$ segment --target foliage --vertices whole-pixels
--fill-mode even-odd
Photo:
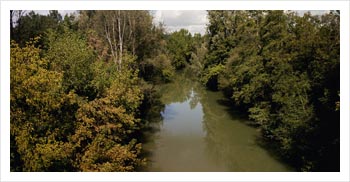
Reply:
[[[56,39],[55,46],[47,50],[47,57],[52,60],[51,62],[41,56],[41,50],[34,46],[36,40],[28,43],[26,47],[22,48],[13,42],[11,50],[11,144],[16,146],[11,147],[11,170],[16,171],[128,171],[132,171],[145,164],[145,159],[140,157],[141,145],[133,136],[141,128],[140,109],[140,105],[144,100],[142,91],[139,85],[138,70],[131,69],[135,59],[130,56],[125,55],[123,68],[110,73],[110,70],[117,70],[118,65],[114,64],[109,67],[102,65],[91,70],[92,75],[91,86],[96,94],[96,98],[89,98],[90,101],[86,100],[84,95],[75,95],[74,88],[79,89],[80,80],[85,78],[83,66],[89,64],[90,59],[85,56],[90,52],[77,36],[67,32],[69,40],[64,37]],[[74,46],[80,47],[82,52],[69,52],[61,47],[62,55],[58,50],[63,42]],[[79,69],[73,71],[66,78],[62,67],[74,68],[76,63]],[[98,73],[109,73],[110,79],[105,82],[99,83],[107,75]],[[72,88],[64,86],[67,82],[71,84]],[[69,79],[78,80],[71,83]],[[60,64],[56,60],[63,60]],[[63,59],[66,55],[67,60]]]
[[[206,36],[202,36],[199,34],[194,34],[193,41],[194,49],[191,54],[190,62],[189,67],[192,71],[192,72],[196,74],[197,77],[201,78],[202,76],[202,71],[204,68],[204,61],[208,51],[207,48],[207,38]]]
[[[141,128],[141,120],[135,117],[138,115],[140,105],[143,99],[143,95],[140,88],[136,85],[138,84],[137,71],[130,70],[127,65],[119,71],[109,72],[111,70],[117,70],[118,65],[114,64],[109,67],[101,66],[96,68],[97,73],[94,81],[95,85],[100,86],[97,89],[99,97],[81,106],[77,112],[77,127],[76,132],[72,137],[72,142],[76,144],[77,150],[75,165],[79,170],[86,171],[133,171],[137,167],[142,166],[146,161],[138,157],[141,149],[141,144],[137,144],[135,139],[131,138],[132,134]],[[125,57],[124,62],[132,63],[133,60],[129,60]],[[109,79],[102,79],[108,74]],[[100,80],[104,83],[99,83]]]
[[[212,89],[217,90],[217,78],[220,73],[224,70],[224,66],[222,64],[218,64],[218,65],[213,66],[209,68],[208,67],[205,73],[204,71],[204,73],[201,80],[202,80],[202,82],[206,83],[207,86]]]
[[[50,69],[58,72],[63,73],[63,86],[65,91],[68,92],[73,89],[78,95],[85,96],[93,97],[92,87],[91,89],[90,83],[92,79],[92,70],[88,65],[92,64],[95,58],[95,57],[91,49],[87,45],[85,40],[78,34],[71,31],[67,29],[64,33],[57,34],[57,32],[49,31],[47,38],[47,43],[48,49],[45,57],[50,63]]]
[[[147,59],[147,60],[143,62],[142,67],[143,72],[146,73],[145,78],[146,80],[150,80],[151,79],[157,81],[155,77],[159,77],[160,80],[164,82],[168,82],[172,80],[174,76],[175,72],[175,68],[172,66],[171,61],[168,57],[168,56],[164,54],[161,54],[151,59]]]
[[[185,67],[188,63],[191,55],[192,47],[192,37],[190,33],[185,29],[181,29],[170,34],[167,40],[167,48],[170,54],[172,61],[172,63],[176,69],[180,69]]]
[[[46,30],[51,29],[56,30],[60,29],[60,24],[62,20],[62,16],[59,14],[57,10],[51,10],[47,16],[38,14],[33,11],[31,11],[25,15],[20,15],[17,17],[16,25],[13,29],[13,33],[11,35],[11,39],[16,41],[20,46],[25,46],[27,41],[31,38],[33,38],[39,36],[43,36]],[[37,44],[42,44],[39,39],[36,43]]]
[[[92,47],[97,54],[100,60],[112,60],[117,63],[123,57],[123,53],[130,54],[136,58],[136,61],[140,64],[136,64],[140,71],[140,76],[149,81],[156,80],[170,81],[173,74],[173,67],[168,65],[169,60],[166,48],[167,44],[164,37],[164,29],[162,24],[157,25],[153,25],[151,13],[147,11],[80,11],[78,23],[81,31],[88,37],[88,41],[89,47]],[[160,66],[156,62],[161,61]]]
[[[67,113],[67,111],[76,109],[77,101],[74,92],[64,93],[62,83],[63,75],[59,72],[48,70],[48,61],[40,57],[40,49],[33,46],[38,40],[36,39],[27,44],[25,48],[21,48],[14,41],[11,45],[11,138],[14,140],[10,142],[16,145],[17,152],[11,151],[14,156],[16,152],[21,156],[13,164],[23,163],[23,166],[10,166],[13,169],[24,171],[40,171],[63,170],[68,170],[72,167],[69,160],[72,150],[71,144],[68,141],[67,136],[72,133],[74,127],[71,123],[73,117]],[[66,166],[66,169],[55,168],[59,166]]]
[[[320,17],[307,14],[298,17],[294,12],[272,11],[209,11],[208,40],[208,51],[203,72],[202,80],[208,87],[217,88],[224,91],[226,95],[230,97],[235,105],[244,109],[249,113],[249,118],[255,122],[262,130],[264,138],[276,144],[275,148],[283,157],[294,165],[298,170],[317,171],[339,171],[339,110],[335,110],[335,105],[339,100],[339,62],[339,14],[331,12]],[[320,137],[325,143],[319,142]],[[318,160],[323,157],[326,160]],[[326,50],[325,41],[328,45]]]

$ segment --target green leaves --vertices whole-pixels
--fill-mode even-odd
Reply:
[[[339,46],[338,41],[339,27],[337,15],[326,14],[321,17],[313,16],[309,14],[300,17],[291,12],[277,11],[208,11],[209,21],[208,29],[209,37],[208,51],[204,69],[202,79],[207,86],[221,89],[232,99],[236,106],[246,109],[249,114],[249,118],[262,128],[263,135],[272,142],[277,144],[277,151],[286,159],[290,161],[300,170],[320,170],[326,168],[328,162],[316,164],[316,156],[320,157],[326,155],[330,158],[337,158],[321,152],[336,145],[319,144],[318,138],[323,138],[328,141],[337,141],[339,128],[339,115],[334,108],[338,100],[337,92],[339,88]],[[339,169],[335,162],[326,161],[333,164],[332,170]],[[337,156],[340,154],[333,151],[332,155]],[[328,45],[325,50],[325,41]],[[328,27],[331,23],[334,27]],[[331,129],[328,133],[327,128]]]
[[[11,39],[17,41],[19,45],[12,41],[11,47],[11,171],[132,171],[145,164],[145,160],[140,156],[141,144],[137,142],[141,128],[147,125],[139,118],[152,111],[159,115],[161,108],[151,109],[154,104],[161,105],[153,87],[147,88],[138,76],[146,78],[149,73],[145,68],[141,74],[138,69],[150,66],[154,74],[159,76],[165,81],[169,81],[173,78],[175,70],[167,53],[163,27],[153,25],[150,11],[80,11],[79,17],[74,15],[62,17],[57,11],[51,11],[47,16],[37,14],[33,11],[23,17],[23,11],[11,11],[11,24],[18,25],[11,28]],[[13,22],[15,13],[19,15],[17,22]],[[42,38],[31,38],[38,36]]]
[[[92,78],[92,71],[89,65],[91,65],[95,58],[91,49],[87,45],[85,40],[80,35],[69,30],[67,30],[62,34],[58,34],[57,32],[53,32],[49,33],[48,42],[48,49],[45,57],[49,61],[50,65],[50,69],[54,70],[58,72],[63,73],[63,86],[66,92],[70,90],[75,90],[75,92],[82,96],[91,96],[92,91],[90,85]]]
[[[102,85],[102,89],[97,89],[99,97],[81,106],[77,112],[77,127],[76,132],[72,137],[73,144],[75,142],[77,152],[75,160],[75,166],[82,171],[133,171],[137,167],[143,165],[144,160],[139,158],[141,146],[134,141],[130,136],[135,132],[141,128],[141,120],[136,118],[143,96],[141,89],[136,85],[138,84],[137,71],[130,70],[126,65],[121,71],[111,71],[115,65],[109,65],[113,67],[103,66],[99,63],[100,66],[94,69],[98,79],[94,80],[94,85]],[[105,81],[105,83],[98,83],[101,81]]]
[[[85,40],[77,33],[69,31],[60,35],[51,31],[48,44],[48,49],[42,57],[42,50],[34,46],[37,40],[28,43],[26,47],[21,48],[13,42],[11,46],[11,144],[16,146],[11,147],[11,169],[21,171],[132,171],[144,164],[145,160],[140,158],[141,147],[132,136],[137,131],[141,129],[141,121],[138,117],[140,113],[139,109],[144,96],[139,85],[138,70],[133,68],[135,63],[135,57],[124,54],[122,67],[113,63],[95,62],[93,53],[87,46]]]
[[[204,72],[203,76],[201,80],[201,81],[209,86],[212,82],[216,82],[217,80],[218,75],[223,71],[225,67],[223,67],[225,66],[220,64],[215,66],[214,66],[207,69],[207,72]]]
[[[192,37],[188,30],[182,29],[181,30],[171,33],[168,38],[167,43],[167,48],[170,53],[171,59],[172,59],[172,63],[176,69],[180,69],[185,67],[188,63],[191,55],[191,51],[193,50],[192,39]]]

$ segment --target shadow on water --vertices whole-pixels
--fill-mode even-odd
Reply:
[[[132,138],[136,138],[138,143],[143,143],[142,148],[140,158],[147,159],[152,157],[152,150],[149,150],[149,146],[154,145],[154,134],[160,131],[161,126],[163,123],[163,117],[161,114],[162,111],[164,111],[165,105],[161,101],[161,96],[159,93],[159,89],[153,86],[151,88],[150,85],[145,85],[143,89],[144,97],[140,109],[141,126],[141,130],[135,133]],[[138,167],[135,171],[145,171],[147,166]]]
[[[149,159],[151,159],[153,155],[153,151],[151,150],[156,144],[154,138],[154,133],[156,133],[160,131],[161,120],[157,121],[154,121],[150,123],[147,124],[147,127],[142,128],[142,132],[138,133],[138,143],[143,143],[142,148],[140,156],[140,158],[145,159],[146,159],[146,165],[137,168],[136,171],[148,171],[148,165]]]
[[[220,92],[216,92],[215,95],[220,95],[216,98],[213,98],[217,104],[223,112],[228,114],[229,118],[226,122],[234,124],[238,122],[244,125],[252,130],[256,131],[254,136],[249,136],[242,133],[241,137],[246,137],[251,138],[252,142],[251,146],[252,145],[256,145],[254,146],[261,148],[266,154],[268,156],[274,160],[281,164],[286,164],[284,166],[287,171],[295,171],[295,168],[291,167],[290,163],[282,158],[278,153],[276,149],[276,145],[270,141],[268,141],[262,137],[260,129],[258,124],[253,121],[249,120],[248,113],[242,112],[241,108],[237,108],[231,101]],[[218,136],[217,132],[213,131],[212,128],[216,129],[209,120],[213,120],[214,117],[219,117],[219,114],[217,114],[210,117],[213,117],[209,119],[205,122],[205,126],[209,137],[208,138],[211,145],[221,145],[219,144],[215,144],[215,140],[210,141],[214,136],[214,138]],[[219,111],[215,111],[215,109],[211,109],[210,108],[211,112],[206,112],[207,116],[209,114],[219,113]],[[203,102],[210,102],[206,97]],[[204,107],[207,107],[204,103]],[[212,92],[214,91],[209,91]]]
[[[233,120],[237,120],[251,127],[258,128],[256,127],[260,126],[253,121],[249,119],[248,114],[245,110],[236,106],[235,106],[233,102],[227,98],[221,98],[223,99],[218,99],[217,102],[220,105],[225,107],[225,111],[230,114],[230,115]]]
[[[276,160],[282,163],[288,164],[288,166],[289,170],[293,171],[297,171],[297,170],[294,166],[293,168],[293,163],[290,162],[292,161],[289,161],[283,158],[279,153],[277,149],[278,149],[278,147],[275,143],[270,141],[266,139],[260,135],[259,136],[255,138],[257,139],[255,141],[258,146],[262,148],[266,151],[268,152],[268,154]]]
[[[230,116],[232,119],[232,121],[238,121],[250,127],[256,128],[258,132],[258,135],[256,135],[255,140],[255,144],[264,149],[272,158],[281,163],[289,164],[288,165],[288,167],[290,171],[295,171],[297,170],[293,167],[293,164],[289,161],[285,159],[279,154],[278,147],[275,143],[270,141],[262,136],[261,131],[258,124],[253,121],[249,119],[248,114],[235,106],[234,103],[227,98],[223,98],[221,99],[217,99],[217,103],[220,105],[225,107],[225,111],[230,114]]]

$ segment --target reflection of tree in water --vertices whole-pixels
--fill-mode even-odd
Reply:
[[[224,128],[222,125],[222,120],[226,119],[224,113],[222,113],[222,108],[216,107],[218,103],[215,103],[217,98],[211,96],[215,95],[211,93],[207,93],[206,95],[201,98],[201,102],[203,109],[204,114],[203,119],[203,128],[206,132],[205,140],[207,143],[207,150],[208,154],[214,162],[219,163],[227,163],[227,160],[233,163],[232,159],[228,158],[232,150],[232,146],[225,143],[228,137],[226,132],[222,131]]]
[[[148,171],[153,167],[149,166],[152,165],[152,159],[153,151],[157,146],[157,141],[159,136],[157,132],[158,132],[163,124],[165,118],[160,114],[165,112],[166,105],[169,105],[176,102],[181,103],[188,101],[191,109],[194,109],[198,104],[200,100],[200,95],[197,88],[201,86],[200,83],[193,81],[191,76],[187,73],[179,72],[174,80],[170,83],[165,84],[161,85],[157,88],[159,93],[161,97],[161,106],[156,109],[161,108],[158,113],[160,117],[161,121],[153,122],[149,130],[145,134],[147,142],[144,142],[144,156],[149,160],[148,165],[144,168],[140,170],[144,171]],[[154,115],[148,120],[153,120],[155,121],[160,118],[156,115]],[[172,113],[167,113],[168,115]]]
[[[225,170],[234,171],[283,171],[288,170],[284,165],[280,163],[272,157],[264,150],[258,146],[255,142],[258,136],[258,133],[255,128],[250,127],[245,124],[246,119],[233,111],[232,108],[227,106],[226,102],[228,102],[220,92],[205,91],[200,97],[200,101],[202,105],[204,114],[203,119],[203,128],[206,132],[205,141],[207,145],[206,151],[211,161],[219,166],[222,166]]]
[[[208,158],[210,158],[215,162],[220,163],[218,164],[224,163],[232,166],[235,162],[235,154],[243,150],[238,149],[234,150],[239,146],[237,145],[232,146],[230,142],[232,133],[231,128],[224,124],[227,124],[227,119],[230,117],[225,107],[219,104],[218,100],[224,98],[219,92],[215,92],[207,91],[199,82],[194,80],[192,76],[188,73],[182,73],[178,74],[174,81],[168,84],[164,85],[160,88],[160,92],[162,95],[162,101],[165,105],[170,104],[176,102],[182,103],[187,101],[190,105],[191,110],[195,108],[199,102],[202,104],[204,116],[203,117],[203,130],[207,133],[205,138],[207,145]],[[229,167],[230,169],[235,167]],[[244,135],[241,137],[245,137]]]
[[[206,90],[198,81],[195,81],[191,75],[187,73],[178,73],[176,79],[171,83],[166,84],[159,87],[162,103],[165,105],[169,105],[175,103],[182,103],[187,102],[193,110],[198,104],[202,104],[203,118],[202,125],[205,132],[205,136],[204,140],[206,148],[204,152],[210,162],[208,163],[213,165],[212,169],[223,171],[282,171],[286,170],[283,165],[276,161],[255,143],[256,137],[258,133],[255,129],[244,124],[247,120],[232,112],[232,108],[227,106],[225,97],[219,92],[214,92]],[[149,147],[151,150],[155,148],[154,143]],[[156,134],[151,136],[154,137],[158,135]],[[163,108],[162,112],[166,111]]]
[[[162,102],[165,104],[170,104],[176,102],[182,103],[189,100],[191,108],[192,109],[196,107],[200,100],[198,89],[201,86],[200,83],[194,81],[192,76],[188,73],[182,72],[177,74],[176,78],[170,83],[164,85],[160,87],[160,92],[162,95]]]

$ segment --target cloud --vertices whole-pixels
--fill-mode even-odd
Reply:
[[[164,23],[165,27],[168,32],[172,32],[177,31],[183,28],[186,29],[193,34],[198,33],[205,34],[206,30],[206,26],[208,23],[207,14],[207,10],[154,10],[150,11],[154,18],[154,23],[156,24],[160,23]],[[59,12],[62,16],[73,13],[77,13],[77,11],[71,10],[59,10]],[[324,10],[310,10],[311,14],[316,15],[321,15],[328,12]],[[47,10],[38,10],[34,12],[47,15],[50,12]],[[308,11],[306,10],[295,10],[300,15],[302,15]]]
[[[187,29],[193,34],[195,33],[199,33],[204,34],[206,30],[206,25],[208,22],[207,16],[207,12],[204,10],[197,10],[193,11],[187,10],[155,10],[157,11],[152,11],[153,13],[154,19],[154,23],[158,24],[160,22],[165,24],[167,31],[171,32],[179,30],[182,28]]]
[[[203,10],[192,10],[194,11],[188,10],[157,10],[153,11],[150,11],[151,13],[154,17],[154,23],[157,24],[160,22],[165,24],[166,26],[166,30],[169,32],[173,32],[181,29],[182,28],[189,30],[192,34],[197,33],[199,33],[204,34],[206,30],[206,24],[208,23],[207,16],[207,11]],[[67,14],[76,13],[78,12],[74,10],[59,10],[59,13],[63,16]],[[35,12],[40,14],[45,15],[49,14],[49,10],[36,10]]]
[[[58,11],[63,17],[67,14],[70,15],[68,14],[73,14],[78,12],[75,10],[58,10]],[[36,13],[44,15],[48,15],[49,14],[49,10],[35,10]],[[25,11],[28,13],[31,11]]]
[[[309,12],[313,15],[322,15],[326,13],[329,13],[329,10],[296,10],[297,13],[301,16],[308,12]]]
[[[189,30],[192,34],[196,33],[200,33],[203,35],[206,31],[206,26],[208,23],[207,15],[207,11],[203,10],[193,10],[195,11],[187,10],[154,10],[156,11],[151,11],[154,17],[154,23],[157,24],[160,22],[165,24],[165,27],[168,32],[171,32],[179,30],[182,28]],[[328,11],[322,10],[310,10],[311,14],[316,15],[321,15],[327,12]],[[309,12],[306,10],[298,10],[296,11],[301,17],[304,13]]]

